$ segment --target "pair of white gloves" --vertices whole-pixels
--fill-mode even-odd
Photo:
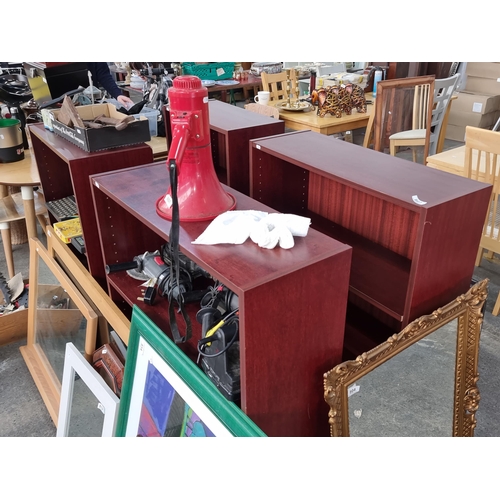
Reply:
[[[221,214],[214,219],[205,230],[193,243],[206,245],[221,244],[242,244],[249,238],[261,248],[272,249],[278,245],[285,250],[294,247],[294,236],[306,237],[311,222],[310,218],[290,214],[270,213],[252,210],[233,210]]]

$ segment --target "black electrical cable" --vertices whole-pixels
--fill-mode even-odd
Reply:
[[[237,315],[239,309],[235,309],[224,318],[220,321],[224,321],[224,326],[227,326],[233,324],[235,325],[236,330],[233,337],[224,349],[214,354],[207,354],[203,352],[202,347],[205,347],[205,344],[215,342],[220,339],[215,338],[215,340],[212,335],[204,338],[198,341],[197,349],[199,354],[200,355],[206,358],[214,358],[219,356],[228,351],[235,342],[239,335],[239,319]],[[197,362],[199,362],[199,356]]]
[[[185,335],[181,337],[175,316],[174,305],[172,299],[169,303],[169,319],[173,337],[176,344],[184,342],[190,339],[192,335],[192,327],[190,318],[184,309],[184,301],[182,293],[180,293],[180,275],[179,252],[179,231],[180,223],[178,199],[177,195],[178,175],[176,162],[173,158],[169,163],[170,182],[172,194],[172,219],[169,236],[169,246],[172,259],[170,267],[170,278],[172,281],[172,291],[177,287],[179,293],[176,300],[185,323],[186,327]]]

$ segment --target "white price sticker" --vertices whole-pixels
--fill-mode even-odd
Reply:
[[[475,102],[473,103],[472,112],[478,113],[481,113],[482,111],[483,104],[479,102]]]
[[[347,393],[348,397],[350,397],[360,391],[360,386],[355,384],[354,384],[349,387],[348,386]]]
[[[428,203],[425,201],[420,200],[418,196],[417,195],[413,195],[412,198],[413,202],[419,205],[424,205]]]
[[[165,202],[167,206],[167,208],[171,208],[173,203],[173,200],[170,194],[167,194],[164,199]]]

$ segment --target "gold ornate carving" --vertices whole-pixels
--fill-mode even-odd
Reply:
[[[328,414],[331,436],[349,436],[347,388],[362,377],[410,346],[457,318],[457,340],[453,419],[449,424],[452,436],[473,436],[476,423],[475,414],[478,408],[480,396],[477,384],[479,377],[477,370],[480,331],[483,319],[482,309],[487,297],[489,280],[486,279],[474,285],[464,294],[430,314],[421,317],[406,326],[400,333],[393,335],[386,341],[370,351],[359,356],[354,360],[343,362],[324,374],[324,399],[330,407]]]

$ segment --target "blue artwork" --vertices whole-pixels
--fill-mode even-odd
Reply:
[[[213,433],[184,401],[171,385],[153,364],[148,363],[146,380],[138,431],[137,435],[141,437],[214,437]]]

